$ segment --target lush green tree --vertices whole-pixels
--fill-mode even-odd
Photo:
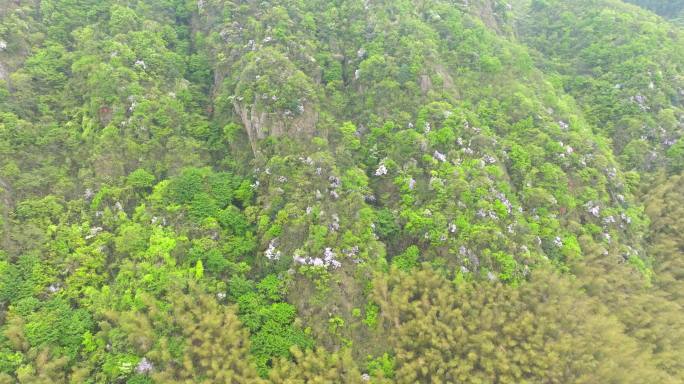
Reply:
[[[329,382],[674,383],[684,381],[684,331],[680,232],[684,58],[679,1],[632,0],[667,17],[615,0],[522,0],[270,1],[256,2],[156,0],[106,1],[47,0],[39,2],[0,1],[0,383]]]

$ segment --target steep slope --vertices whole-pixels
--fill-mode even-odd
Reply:
[[[612,139],[615,152],[627,170],[632,168],[650,170],[669,165],[679,169],[683,123],[684,83],[682,76],[684,65],[684,39],[681,30],[646,12],[641,12],[618,1],[533,1],[519,3],[518,30],[522,41],[539,51],[538,62],[551,73],[558,73],[554,80],[577,99],[587,118],[604,135]]]
[[[295,382],[345,376],[345,382],[678,382],[684,379],[681,303],[676,294],[679,273],[656,255],[668,244],[660,223],[672,220],[658,203],[676,186],[654,190],[644,213],[640,180],[653,178],[644,170],[678,171],[682,167],[683,56],[681,31],[648,12],[614,1],[356,1],[111,1],[55,0],[12,4],[0,13],[0,72],[0,190],[2,245],[0,252],[0,382]]]
[[[666,18],[670,19],[675,23],[683,25],[684,19],[684,2],[680,0],[627,0],[626,2],[632,3],[652,11]]]

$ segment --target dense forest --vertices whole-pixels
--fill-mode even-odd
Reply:
[[[684,23],[684,0],[628,0],[628,2],[638,5],[651,10],[658,14],[681,24]]]
[[[489,383],[684,384],[684,1],[631,0],[0,0],[0,384],[151,383]]]

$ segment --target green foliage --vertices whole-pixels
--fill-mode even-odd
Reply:
[[[392,259],[392,265],[398,269],[407,272],[409,272],[418,265],[418,260],[420,255],[420,251],[417,246],[413,245],[406,249],[403,253],[397,256]]]
[[[362,322],[372,329],[378,324],[378,319],[379,309],[378,305],[372,302],[368,302],[365,307],[365,316]]]
[[[304,349],[313,347],[313,342],[310,336],[295,324],[296,309],[292,305],[282,301],[284,284],[277,276],[271,274],[264,278],[255,286],[249,282],[242,279],[235,279],[231,285],[231,293],[237,300],[241,320],[250,330],[252,343],[251,352],[254,357],[259,374],[263,377],[267,375],[269,368],[274,360],[281,357],[290,357],[290,350],[294,345]]]
[[[374,376],[381,376],[377,373],[382,373],[382,377],[388,378],[390,379],[394,378],[395,372],[394,364],[395,366],[394,358],[385,352],[383,355],[376,358],[372,358],[371,356],[368,356],[367,369],[370,374]]]
[[[30,345],[36,347],[55,346],[61,349],[61,353],[74,359],[81,347],[84,334],[94,326],[94,323],[91,316],[86,310],[82,309],[73,310],[65,300],[57,298],[41,304],[34,312],[26,316],[24,331],[26,338]]]
[[[155,179],[154,175],[150,174],[150,173],[143,169],[138,169],[128,175],[127,181],[127,185],[133,188],[141,189],[146,188],[150,188],[153,186]]]
[[[663,16],[615,0],[451,1],[302,1],[228,2],[48,0],[39,2],[3,1],[0,22],[0,383],[389,383],[441,382],[676,383],[684,381],[684,284],[681,250],[684,91],[681,1],[630,0]]]
[[[137,29],[138,21],[138,17],[133,9],[117,5],[113,5],[110,11],[109,29],[113,36],[120,33],[124,34],[130,31]]]

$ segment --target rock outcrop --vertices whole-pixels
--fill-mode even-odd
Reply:
[[[258,152],[258,142],[268,137],[273,137],[288,136],[294,138],[301,138],[312,137],[316,132],[316,125],[318,118],[318,112],[313,104],[304,104],[301,112],[296,116],[288,115],[260,110],[256,103],[246,104],[238,102],[233,103],[236,114],[240,117],[249,138],[250,144],[254,153]]]

